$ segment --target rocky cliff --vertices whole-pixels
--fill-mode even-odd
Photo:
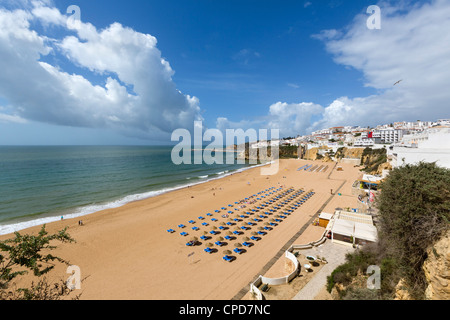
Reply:
[[[450,300],[450,230],[447,234],[434,244],[427,252],[427,258],[424,263],[423,268],[428,284],[426,291],[426,298],[434,300]]]

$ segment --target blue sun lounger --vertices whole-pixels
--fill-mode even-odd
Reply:
[[[224,260],[228,262],[231,262],[232,260],[233,259],[229,256],[227,255],[223,257],[223,261]]]
[[[211,253],[215,250],[208,247],[203,250],[208,253]]]

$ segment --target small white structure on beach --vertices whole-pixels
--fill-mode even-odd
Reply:
[[[330,224],[331,237],[331,241],[348,245],[363,245],[369,242],[376,242],[378,238],[377,235],[377,230],[373,223],[372,216],[365,214],[342,211],[336,211]]]

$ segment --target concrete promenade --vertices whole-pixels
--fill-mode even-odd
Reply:
[[[329,276],[334,269],[345,262],[345,255],[356,250],[350,246],[333,243],[329,239],[325,243],[317,247],[299,251],[304,255],[311,255],[317,257],[325,257],[328,263],[322,267],[312,279],[299,291],[297,295],[292,298],[292,300],[313,300],[326,285],[327,281],[327,276]]]

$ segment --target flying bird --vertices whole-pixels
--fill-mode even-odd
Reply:
[[[400,83],[402,80],[400,80],[398,81],[394,84],[394,86]]]

